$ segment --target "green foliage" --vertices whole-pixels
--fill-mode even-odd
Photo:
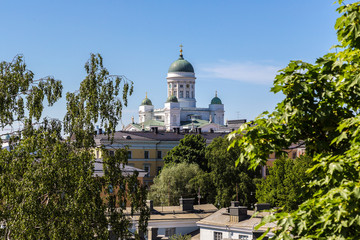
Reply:
[[[114,132],[116,125],[121,117],[121,101],[125,104],[132,84],[120,77],[111,76],[103,66],[101,55],[92,55],[85,67],[88,75],[82,83],[79,91],[67,94],[67,112],[64,123],[53,119],[41,119],[45,96],[50,106],[61,97],[62,87],[61,82],[49,77],[38,80],[33,80],[33,73],[27,69],[22,57],[18,55],[11,63],[1,62],[0,67],[0,86],[5,90],[0,93],[0,127],[8,126],[20,121],[24,123],[24,129],[10,138],[10,150],[0,149],[0,221],[6,222],[6,229],[1,233],[5,239],[108,239],[108,225],[120,238],[127,238],[132,235],[128,229],[131,224],[123,213],[126,201],[130,202],[133,211],[140,211],[139,229],[145,231],[148,215],[148,209],[145,204],[146,198],[145,188],[139,185],[136,176],[124,177],[121,173],[121,167],[127,163],[127,149],[120,149],[115,152],[115,156],[108,156],[107,151],[103,151],[104,178],[94,177],[94,126],[98,121],[105,126],[107,133]],[[120,187],[116,195],[109,194],[109,184]],[[122,101],[118,98],[121,79],[123,79]],[[61,134],[63,130],[71,135],[64,140]],[[101,192],[105,194],[105,199],[100,197]],[[33,120],[42,121],[34,125]]]
[[[231,142],[225,138],[219,137],[214,139],[206,149],[206,158],[208,162],[208,166],[210,170],[208,174],[210,179],[211,184],[208,182],[202,184],[202,194],[210,192],[214,192],[215,197],[212,201],[219,207],[225,207],[229,206],[231,201],[238,200],[241,205],[248,206],[255,202],[255,188],[254,179],[257,177],[262,177],[256,175],[256,171],[247,169],[249,164],[243,163],[235,167],[235,162],[239,154],[239,149],[233,148],[229,151],[226,150]]]
[[[50,107],[61,97],[62,85],[60,81],[56,80],[52,77],[46,77],[38,80],[34,80],[34,74],[30,71],[26,69],[26,65],[22,55],[18,55],[10,62],[6,62],[4,61],[0,63],[0,89],[2,90],[0,93],[0,128],[4,128],[6,125],[10,125],[17,121],[21,121],[24,117],[25,109],[29,112],[29,117],[31,120],[34,116],[37,122],[40,118],[43,108],[43,101],[46,96],[46,98]]]
[[[183,162],[181,163],[170,165],[164,168],[158,176],[154,179],[154,183],[151,187],[149,193],[149,199],[152,199],[154,201],[154,205],[179,205],[179,199],[182,197],[193,197],[196,195],[197,187],[191,181],[195,176],[203,174],[203,172],[196,163],[190,163]]]
[[[164,157],[164,161],[165,165],[181,163],[185,162],[186,163],[195,163],[199,165],[202,170],[207,171],[207,163],[205,157],[206,139],[200,135],[196,135],[188,134],[182,139],[180,141],[179,145],[178,145],[168,152],[166,156]]]
[[[191,239],[191,235],[185,235],[177,234],[172,236],[168,239],[173,240],[189,240]]]
[[[69,93],[66,94],[67,106],[67,112],[64,119],[64,132],[76,138],[78,146],[85,146],[85,147],[93,145],[93,142],[87,142],[84,140],[93,139],[87,135],[89,134],[93,136],[95,123],[98,122],[104,127],[106,133],[111,133],[111,137],[114,134],[116,126],[121,118],[122,107],[127,105],[127,96],[133,92],[133,83],[127,80],[124,76],[110,75],[108,71],[103,65],[103,60],[100,54],[91,54],[91,58],[85,65],[85,69],[88,75],[81,83],[79,92]]]
[[[305,171],[310,168],[312,163],[312,158],[304,156],[299,157],[301,158],[294,159],[284,158],[276,159],[273,166],[270,169],[270,174],[257,185],[256,196],[258,202],[269,203],[273,206],[282,207],[285,211],[296,210],[301,203],[307,199],[307,192],[306,183],[311,179],[309,174]]]
[[[277,221],[278,226],[275,239],[356,239],[360,237],[359,181],[360,177],[359,158],[360,143],[359,139],[360,75],[360,2],[342,5],[337,9],[342,15],[337,21],[335,26],[339,42],[336,53],[329,53],[317,59],[314,65],[300,61],[293,61],[277,75],[272,91],[276,93],[280,91],[285,95],[285,99],[279,103],[273,113],[259,116],[252,125],[248,124],[243,125],[240,130],[232,134],[232,137],[242,133],[242,138],[235,140],[230,147],[240,146],[241,150],[239,162],[250,160],[252,168],[265,161],[268,155],[273,152],[278,152],[301,140],[305,143],[308,156],[313,158],[313,166],[308,172],[313,177],[308,185],[315,193],[300,205],[297,210],[289,213],[284,212],[267,217],[263,223],[270,221]],[[344,1],[338,1],[340,5]]]

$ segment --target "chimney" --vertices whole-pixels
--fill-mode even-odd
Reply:
[[[255,211],[258,211],[267,210],[271,209],[271,205],[268,203],[256,203],[255,206]]]
[[[193,198],[183,198],[181,197],[179,201],[180,202],[180,206],[182,211],[190,211],[194,210],[193,206],[194,202],[195,199]]]
[[[148,200],[147,199],[146,204],[150,211],[151,213],[154,209],[153,208],[153,200]]]
[[[231,207],[233,206],[229,207],[230,218],[230,222],[239,222],[246,219],[247,217],[247,208],[248,207],[244,206]]]

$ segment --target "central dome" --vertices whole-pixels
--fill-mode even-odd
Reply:
[[[184,59],[182,55],[180,55],[179,59],[178,59],[171,64],[169,68],[168,73],[173,72],[187,72],[194,73],[194,69],[192,65],[188,61]]]

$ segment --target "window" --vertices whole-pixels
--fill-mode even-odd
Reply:
[[[126,165],[133,167],[134,167],[134,163],[129,163]]]
[[[157,157],[158,159],[162,159],[162,151],[157,151]]]
[[[189,88],[190,87],[188,83],[186,86],[186,88]]]
[[[96,150],[96,158],[99,158],[99,150]]]
[[[169,87],[170,88],[172,88],[172,84],[170,82]]]
[[[145,159],[149,159],[149,151],[144,151],[144,157]]]
[[[114,156],[114,151],[110,150],[109,152],[109,156]]]
[[[183,98],[184,94],[183,95],[183,91],[180,91],[179,96],[179,98]]]
[[[241,240],[249,240],[249,236],[247,235],[241,235],[240,233],[239,238]]]
[[[165,231],[165,237],[169,237],[173,235],[175,235],[176,231],[175,233],[175,228],[166,228]]]
[[[186,98],[189,98],[189,91],[186,91]]]
[[[296,159],[297,155],[297,153],[295,149],[292,153],[292,158],[295,159]]]
[[[191,96],[192,94],[192,98],[194,98],[194,93],[193,90]]]
[[[157,169],[157,175],[159,175],[162,169],[162,167],[158,166]]]
[[[130,151],[126,152],[128,153],[128,159],[131,159],[132,157],[132,152]]]
[[[183,88],[183,85],[180,85],[180,88]]]
[[[144,164],[143,167],[144,171],[148,173],[144,176],[146,177],[150,177],[150,164]]]
[[[173,91],[173,95],[176,96],[176,91]]]
[[[214,240],[222,240],[222,232],[214,232]]]

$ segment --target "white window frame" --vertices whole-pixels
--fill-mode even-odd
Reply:
[[[222,234],[222,232],[215,232],[214,230],[214,240],[222,240],[223,239]]]
[[[145,177],[150,177],[151,164],[147,163],[143,164],[143,170],[147,171],[147,175],[146,173]]]

